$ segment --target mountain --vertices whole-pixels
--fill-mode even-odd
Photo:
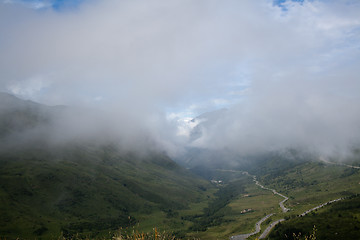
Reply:
[[[151,223],[153,228],[159,223],[164,227],[180,222],[179,211],[189,209],[189,205],[207,200],[207,189],[213,188],[208,182],[197,177],[162,153],[153,151],[139,153],[131,151],[120,150],[116,143],[91,141],[71,141],[59,144],[47,144],[47,131],[38,131],[42,129],[50,130],[55,116],[59,116],[65,107],[51,107],[28,101],[22,100],[10,95],[1,93],[0,98],[0,123],[2,147],[0,149],[0,236],[9,239],[23,238],[28,239],[54,239],[62,235],[66,237],[77,234],[91,236],[106,235],[111,231],[137,223],[141,224],[150,218],[155,218]],[[31,141],[33,135],[28,133],[36,130],[36,141]],[[7,147],[3,147],[9,141],[13,142]],[[23,138],[29,138],[24,143]],[[13,144],[21,141],[20,145]]]
[[[50,108],[41,105],[31,101],[24,101],[9,94],[5,93],[0,93],[0,138],[3,138],[13,133],[20,132],[34,128],[47,122],[50,114]]]
[[[360,213],[360,195],[354,195],[344,200],[334,203],[330,205],[326,208],[322,209],[300,218],[292,218],[275,227],[274,231],[271,232],[268,239],[275,240],[288,238],[285,236],[302,236],[309,235],[314,232],[316,239],[340,239],[344,240],[349,239],[360,239],[360,223],[358,220]]]
[[[156,227],[169,231],[179,237],[199,238],[213,240],[253,232],[256,223],[270,213],[274,214],[262,224],[262,229],[279,219],[285,219],[268,237],[272,239],[284,239],[285,234],[310,234],[315,223],[320,239],[327,239],[337,234],[343,239],[356,239],[358,235],[360,180],[360,148],[354,148],[351,157],[342,161],[334,156],[328,159],[317,154],[298,149],[285,149],[248,155],[232,152],[227,149],[213,150],[190,146],[175,162],[162,152],[148,149],[132,150],[125,148],[111,137],[107,138],[98,124],[92,125],[92,116],[102,115],[63,106],[53,107],[19,99],[7,94],[0,94],[0,153],[0,238],[13,239],[56,239],[60,237],[71,238],[112,238],[115,230],[147,232]],[[207,113],[196,118],[200,133],[218,122],[226,110],[213,113]],[[303,217],[297,216],[317,206],[324,207]],[[346,198],[339,203],[329,206],[323,204],[338,198]],[[78,133],[83,133],[82,129],[95,131],[77,138]],[[290,210],[284,213],[280,203]],[[71,119],[70,124],[62,123]],[[341,222],[339,229],[336,222]]]
[[[191,120],[191,122],[195,123],[199,123],[191,130],[190,135],[190,142],[193,142],[201,138],[206,130],[210,129],[213,125],[217,124],[218,121],[222,119],[227,112],[228,110],[224,108],[218,110],[204,113],[198,116]]]
[[[218,124],[222,124],[221,120],[225,117],[228,112],[226,108],[221,109],[201,114],[190,121],[194,126],[191,129],[189,134],[188,145],[184,153],[176,157],[176,161],[180,164],[191,169],[198,174],[206,178],[211,178],[211,173],[213,169],[221,168],[224,169],[238,167],[240,163],[244,161],[244,160],[240,154],[230,149],[211,149],[202,147],[198,144],[207,133],[211,129]]]

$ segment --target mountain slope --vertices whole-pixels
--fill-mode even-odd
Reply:
[[[9,94],[4,93],[0,93],[0,139],[12,133],[17,132],[21,132],[33,128],[37,126],[46,123],[50,115],[49,110],[50,110],[47,106],[43,106],[39,104],[29,101],[24,101],[13,96]]]
[[[61,235],[70,236],[78,233],[92,236],[103,235],[112,230],[127,226],[138,221],[138,216],[172,212],[176,215],[176,211],[183,209],[188,209],[190,204],[198,202],[207,198],[206,189],[211,187],[208,182],[196,177],[170,159],[165,154],[153,151],[139,154],[134,152],[121,150],[115,144],[108,142],[101,143],[94,141],[70,141],[66,143],[48,145],[46,141],[46,133],[43,139],[41,130],[37,135],[37,140],[32,142],[31,134],[28,142],[0,149],[0,236],[9,239],[23,238],[28,239],[40,238],[49,239],[57,238]],[[27,137],[28,129],[40,128],[52,121],[53,113],[57,113],[58,109],[20,100],[8,95],[8,101],[0,111],[0,120],[3,131],[2,146],[10,138],[12,142],[22,141],[22,136]]]
[[[71,234],[114,229],[129,225],[129,216],[133,216],[133,213],[143,213],[150,214],[155,211],[177,210],[187,208],[190,203],[195,202],[202,198],[203,193],[208,183],[196,178],[177,165],[164,155],[154,154],[144,157],[139,157],[129,154],[121,154],[116,150],[110,147],[102,147],[91,149],[77,146],[64,149],[58,149],[58,155],[48,151],[26,151],[19,153],[2,153],[0,159],[0,177],[1,221],[0,232],[1,236],[28,237],[49,233],[60,235],[61,231]]]
[[[293,234],[305,236],[311,234],[315,225],[316,232],[315,230],[316,239],[360,239],[360,223],[358,219],[360,215],[360,195],[355,195],[340,202],[334,203],[326,208],[320,210],[300,218],[295,218],[284,222],[275,227],[274,232],[273,230],[267,239],[293,239]]]

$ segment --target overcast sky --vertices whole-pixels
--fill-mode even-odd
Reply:
[[[3,0],[0,4],[0,90],[14,94],[20,97],[51,105],[61,104],[102,107],[110,111],[141,120],[139,124],[167,144],[173,140],[172,125],[180,120],[193,117],[201,113],[226,107],[230,111],[193,145],[201,147],[223,148],[230,147],[244,151],[251,151],[261,148],[271,149],[290,146],[309,146],[325,150],[344,148],[360,141],[360,0],[314,0],[310,1],[234,0],[156,0],[152,1],[130,0],[87,0],[79,1]],[[165,122],[171,120],[169,128],[164,127]]]

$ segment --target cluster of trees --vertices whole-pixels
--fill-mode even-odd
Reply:
[[[230,220],[224,220],[224,213],[230,201],[234,199],[240,195],[245,193],[245,189],[244,187],[247,179],[242,179],[231,182],[224,186],[220,188],[216,194],[216,198],[209,204],[207,208],[204,209],[204,213],[201,215],[195,215],[186,219],[194,222],[193,226],[189,229],[192,231],[206,231],[208,227],[215,226],[222,224]]]

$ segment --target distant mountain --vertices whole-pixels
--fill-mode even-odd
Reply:
[[[190,133],[190,141],[193,142],[202,137],[204,133],[207,129],[209,129],[220,120],[224,117],[228,110],[224,108],[225,109],[220,109],[215,111],[209,112],[204,113],[198,116],[191,120],[193,122],[197,122],[198,124],[194,127]]]
[[[207,132],[211,130],[214,126],[218,127],[219,124],[224,124],[223,120],[229,112],[226,108],[211,112],[207,112],[196,117],[192,121],[198,124],[190,131],[190,143],[186,150],[183,154],[178,156],[176,160],[181,164],[190,169],[194,173],[210,180],[216,176],[216,169],[222,169],[243,170],[251,172],[253,174],[259,174],[261,175],[270,172],[274,169],[281,171],[285,169],[291,168],[302,162],[316,159],[316,155],[299,149],[280,149],[275,151],[257,152],[259,153],[248,154],[239,152],[233,149],[226,148],[220,149],[214,149],[197,146],[197,141],[201,141],[202,137],[206,136]]]
[[[208,171],[212,172],[211,169],[222,168],[233,168],[239,165],[239,163],[243,160],[240,154],[233,151],[229,149],[215,149],[217,150],[202,147],[197,144],[214,126],[218,124],[222,124],[221,120],[225,117],[228,112],[228,110],[224,108],[215,111],[209,112],[204,113],[192,119],[191,122],[196,124],[191,130],[189,136],[189,142],[188,146],[182,155],[177,156],[176,160],[181,164],[187,167],[196,171],[196,173],[208,178]]]
[[[46,106],[28,100],[26,101],[16,97],[15,96],[4,92],[0,92],[0,108],[2,111],[5,110],[23,110],[30,109],[34,110],[40,108],[46,108]]]
[[[206,137],[209,132],[212,132],[213,128],[221,129],[221,124],[225,124],[224,118],[226,118],[229,110],[225,109],[220,109],[218,110],[204,113],[192,119],[192,122],[197,123],[190,133],[189,144],[183,155],[178,156],[177,161],[193,171],[207,178],[211,178],[214,169],[238,169],[250,171],[254,174],[263,174],[268,171],[271,171],[272,167],[279,169],[278,164],[285,166],[296,164],[310,159],[312,160],[316,159],[316,154],[305,151],[307,150],[289,148],[265,151],[260,151],[252,154],[239,152],[235,149],[225,148],[218,148],[216,149],[204,147],[200,144],[196,144],[201,142],[203,137]]]
[[[19,141],[23,138],[31,138],[27,142],[16,147],[0,148],[0,238],[14,239],[18,237],[28,239],[40,238],[49,239],[57,238],[61,235],[70,236],[77,234],[91,236],[105,234],[112,230],[128,226],[153,214],[159,219],[168,217],[168,224],[171,224],[171,220],[178,210],[187,209],[190,204],[206,199],[206,189],[212,187],[208,182],[197,177],[173,161],[163,153],[154,151],[138,153],[130,151],[120,150],[115,143],[91,141],[72,141],[66,144],[52,145],[46,145],[46,131],[38,131],[36,142],[31,142],[32,135],[27,134],[33,129],[39,129],[45,126],[45,130],[50,130],[53,119],[59,112],[63,111],[63,107],[51,107],[19,99],[10,95],[1,93],[0,98],[0,124],[2,145],[9,141]]]
[[[44,124],[49,121],[50,108],[30,101],[24,101],[9,94],[5,93],[0,93],[0,138],[3,138],[11,134],[16,133],[31,129]]]

